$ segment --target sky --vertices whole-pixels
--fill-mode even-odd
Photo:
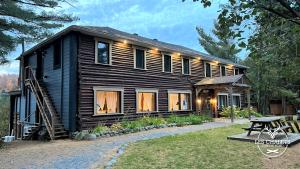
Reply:
[[[200,2],[192,2],[192,0],[186,0],[186,2],[182,2],[182,0],[78,0],[70,5],[65,3],[61,5],[60,11],[77,16],[80,20],[67,24],[64,28],[71,25],[107,26],[130,33],[135,33],[153,39],[155,38],[162,41],[185,46],[202,52],[206,51],[199,45],[198,36],[196,29],[197,26],[202,27],[208,33],[213,27],[214,20],[217,18],[220,5],[225,3],[225,0],[214,0],[211,7],[204,8]],[[11,61],[9,65],[0,66],[0,74],[18,74],[19,63],[15,59],[21,52],[20,46],[15,51],[11,53],[9,58]],[[27,50],[35,44],[27,44],[25,48]],[[55,31],[54,32],[62,30],[62,28]]]

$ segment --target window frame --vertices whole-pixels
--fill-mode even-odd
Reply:
[[[136,95],[136,113],[154,113],[159,112],[158,97],[159,90],[157,89],[141,88],[137,88],[135,89]],[[155,111],[147,112],[139,112],[138,109],[138,104],[139,100],[138,99],[138,94],[140,93],[144,93],[142,92],[147,93],[155,93],[156,97],[155,95],[156,102],[155,100],[155,106],[156,110]]]
[[[172,54],[166,53],[162,53],[162,72],[167,73],[173,73],[173,58]],[[166,72],[165,69],[164,58],[165,60],[165,55],[170,56],[171,60],[171,64],[170,69],[171,71],[170,72]]]
[[[147,70],[147,51],[148,49],[142,47],[134,46],[131,48],[133,49],[134,63],[134,69],[143,70]],[[136,67],[136,52],[137,48],[139,50],[143,50],[144,52],[144,68],[145,69],[141,68]]]
[[[98,116],[115,115],[123,115],[124,113],[124,88],[122,87],[117,87],[101,86],[95,86],[93,87],[94,95],[94,111],[93,116]],[[114,92],[120,92],[121,94],[120,103],[121,101],[120,108],[120,113],[114,113],[100,114],[96,114],[97,110],[97,104],[96,106],[97,100],[97,96],[96,98],[97,91]]]
[[[187,57],[181,57],[182,73],[184,75],[191,75],[191,59]],[[184,59],[188,59],[189,61],[189,73],[187,74],[185,74],[184,69],[184,62],[183,61]]]
[[[227,72],[226,67],[225,65],[220,65],[220,77],[227,76]],[[225,69],[225,75],[222,75],[222,67],[226,68]]]
[[[210,66],[210,76],[209,77],[212,77],[212,64],[209,62],[204,62],[204,76],[207,77],[209,76],[206,75],[206,64],[209,64]]]
[[[178,112],[191,111],[193,110],[192,105],[193,102],[192,97],[192,91],[190,90],[175,90],[171,89],[167,91],[168,94],[168,112]],[[170,94],[189,94],[190,96],[190,103],[189,110],[178,110],[172,111],[169,109],[170,107]]]
[[[99,38],[95,38],[95,64],[106,65],[112,65],[112,49],[113,41]],[[108,55],[109,63],[107,64],[98,62],[98,44],[99,42],[106,43],[109,45],[109,49],[108,49],[109,51],[108,53],[109,57]]]
[[[237,93],[233,93],[232,96],[235,97],[233,96],[239,97],[239,108],[241,108],[242,107],[241,102],[242,102],[241,99],[241,94]],[[233,106],[233,103],[232,104]],[[237,106],[236,105],[236,107],[237,107]]]
[[[226,96],[227,100],[227,104],[226,102],[228,108],[229,104],[229,94],[227,93],[218,93],[217,95],[217,109],[220,110],[221,108],[219,106],[219,97],[218,96],[222,95],[220,96]]]
[[[237,75],[241,74],[239,72],[239,68],[234,68],[234,75]],[[236,74],[236,69],[238,73]]]

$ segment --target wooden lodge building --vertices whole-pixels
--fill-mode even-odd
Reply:
[[[181,46],[163,42],[156,39],[151,39],[127,33],[107,27],[77,26],[71,26],[38,44],[24,53],[19,57],[20,63],[20,92],[11,92],[10,128],[14,130],[18,137],[29,138],[43,127],[47,129],[51,139],[66,137],[69,133],[79,130],[90,129],[100,124],[110,125],[123,119],[131,120],[146,114],[163,116],[167,116],[173,113],[183,115],[194,113],[209,113],[214,117],[218,116],[219,111],[223,106],[233,105],[241,107],[248,107],[250,98],[248,80],[244,75],[247,67],[233,62],[209,55]]]

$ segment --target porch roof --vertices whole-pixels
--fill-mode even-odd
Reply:
[[[209,78],[211,77],[205,78],[195,84],[197,86],[212,85],[225,84],[229,84],[235,86],[246,87],[250,87],[249,85],[244,82],[243,77],[246,75],[241,74],[239,75],[225,76],[219,77],[215,77]],[[242,80],[242,81],[239,80],[243,79]]]

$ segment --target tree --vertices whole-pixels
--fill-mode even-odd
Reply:
[[[208,34],[204,32],[203,28],[199,27],[196,28],[199,35],[199,41],[200,43],[203,47],[209,54],[233,61],[234,62],[238,62],[239,60],[238,56],[237,55],[241,50],[236,47],[233,40],[232,39],[229,35],[229,28],[224,28],[220,26],[221,25],[216,22],[214,24],[214,29],[212,30],[213,36],[209,35]]]
[[[286,114],[287,103],[294,104],[295,108],[300,106],[300,54],[300,20],[299,16],[300,6],[300,1],[274,0],[265,1],[251,0],[229,0],[229,3],[223,5],[218,16],[218,22],[221,26],[230,28],[229,36],[238,41],[240,47],[248,47],[249,55],[243,63],[250,67],[246,74],[252,82],[252,88],[254,92],[259,111],[263,113],[270,113],[269,106],[270,100],[275,99],[281,99],[283,108],[282,112]],[[210,0],[201,0],[205,7],[210,5]],[[251,30],[251,34],[243,38],[243,32]]]
[[[23,41],[30,42],[36,42],[42,39],[51,35],[51,30],[62,27],[64,23],[71,22],[78,19],[78,18],[59,12],[54,12],[53,9],[58,9],[60,4],[64,2],[67,3],[67,0],[1,0],[0,5],[0,30],[1,28],[0,37],[0,64],[8,63],[7,55],[16,48],[17,45]]]

